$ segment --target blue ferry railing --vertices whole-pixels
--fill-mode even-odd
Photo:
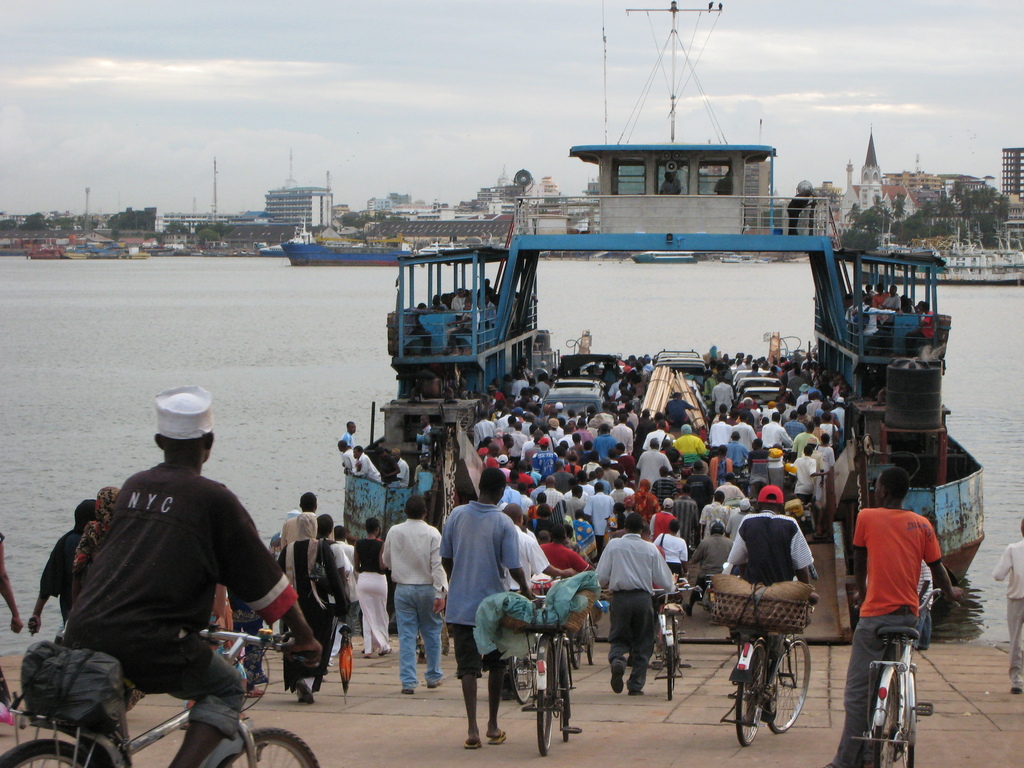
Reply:
[[[777,196],[709,195],[601,195],[580,197],[523,197],[517,199],[513,231],[517,235],[614,234],[687,232],[715,234],[834,236],[833,214],[828,197],[798,198]]]
[[[933,315],[934,331],[930,337],[922,335],[921,329],[925,327],[921,321],[925,316],[914,314],[875,315],[875,322],[871,323],[868,314],[861,312],[852,317],[848,317],[843,325],[841,338],[835,340],[849,351],[861,357],[887,359],[898,357],[915,357],[926,346],[935,348],[946,344],[951,330],[951,316],[941,314]],[[820,313],[815,313],[815,330],[825,335],[826,329]]]
[[[408,308],[389,315],[389,353],[396,357],[441,357],[478,355],[503,342],[506,334],[497,325],[497,310],[491,306],[481,311],[472,306],[469,310],[449,311],[425,310]],[[513,329],[513,335],[519,332],[536,328],[537,315],[536,302],[531,302],[526,317],[526,329]]]

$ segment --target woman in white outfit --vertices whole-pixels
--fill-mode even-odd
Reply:
[[[367,536],[355,543],[354,567],[358,574],[357,593],[362,613],[362,624],[364,648],[364,656],[370,658],[376,655],[382,656],[391,652],[388,631],[389,620],[387,609],[388,585],[380,560],[383,542],[380,537],[381,529],[379,519],[369,518],[366,523]]]

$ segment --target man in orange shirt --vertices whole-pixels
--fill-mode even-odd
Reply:
[[[864,742],[857,739],[866,731],[870,698],[870,663],[882,659],[883,644],[876,634],[878,628],[889,625],[901,625],[913,629],[917,624],[919,609],[918,585],[921,560],[928,564],[935,584],[951,602],[963,596],[962,590],[952,586],[941,560],[941,553],[935,531],[927,518],[901,507],[910,485],[909,475],[902,468],[892,467],[882,472],[876,484],[875,497],[879,507],[861,510],[857,518],[854,539],[854,564],[858,593],[854,600],[861,599],[860,616],[853,638],[844,699],[845,715],[844,729],[836,755],[826,768],[862,768]]]

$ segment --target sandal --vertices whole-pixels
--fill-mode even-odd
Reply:
[[[479,739],[475,740],[471,740],[467,739],[464,743],[464,749],[471,750],[476,750],[482,748],[482,744]]]
[[[506,732],[502,730],[497,737],[488,737],[488,745],[499,745],[505,743],[507,736]]]

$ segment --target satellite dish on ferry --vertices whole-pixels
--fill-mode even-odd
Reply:
[[[520,169],[514,176],[513,180],[515,184],[522,187],[526,187],[533,183],[533,178],[531,173],[524,169]]]

